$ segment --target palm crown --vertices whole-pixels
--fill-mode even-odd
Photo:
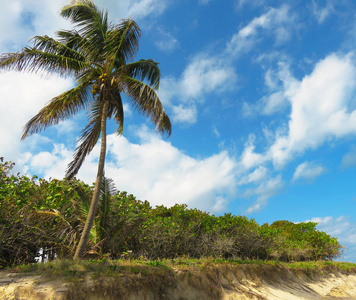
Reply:
[[[73,161],[68,166],[66,177],[72,177],[77,173],[85,158],[97,143],[101,130],[101,120],[104,113],[109,118],[115,119],[118,124],[117,132],[122,135],[124,116],[122,94],[132,101],[133,106],[150,119],[156,126],[156,130],[171,135],[171,124],[155,91],[159,88],[160,72],[157,63],[151,59],[132,62],[138,48],[138,42],[140,35],[140,29],[134,20],[130,19],[124,20],[116,25],[108,22],[108,13],[98,9],[92,1],[88,0],[73,1],[62,9],[61,16],[70,19],[76,26],[74,30],[62,30],[57,32],[58,40],[47,36],[36,36],[32,39],[34,47],[25,47],[21,52],[3,54],[0,59],[0,69],[36,72],[41,70],[59,73],[64,76],[74,75],[76,83],[75,87],[55,97],[36,115],[25,125],[22,139],[70,117],[83,108],[88,108],[89,116],[89,122],[82,132],[79,138]]]

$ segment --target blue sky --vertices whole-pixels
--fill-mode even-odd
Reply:
[[[215,0],[132,0],[120,1],[98,0],[96,4],[108,10],[111,19],[118,22],[122,18],[133,17],[142,29],[139,52],[136,59],[151,58],[160,63],[162,76],[159,95],[173,124],[172,136],[167,139],[154,132],[154,126],[141,116],[126,102],[124,135],[120,137],[114,134],[115,124],[109,122],[106,176],[113,178],[119,190],[125,190],[143,200],[147,199],[153,205],[183,203],[218,215],[229,212],[254,218],[261,224],[278,220],[319,222],[318,228],[338,238],[347,249],[341,259],[356,262],[356,58],[354,50],[356,45],[356,3],[352,1],[263,1],[227,0],[223,2]],[[73,153],[78,135],[86,123],[85,111],[71,119],[20,142],[22,126],[51,98],[71,87],[73,83],[70,78],[60,78],[53,75],[9,72],[0,74],[1,120],[0,155],[17,163],[17,171],[49,178],[62,178]],[[0,15],[0,53],[18,51],[35,35],[53,35],[58,28],[70,28],[70,24],[58,16],[58,11],[68,1],[32,0],[5,0]],[[97,146],[84,163],[78,177],[89,183],[95,180],[98,152]]]

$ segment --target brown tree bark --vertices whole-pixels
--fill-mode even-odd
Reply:
[[[99,201],[100,197],[101,185],[104,172],[104,168],[106,152],[106,129],[107,113],[109,105],[109,101],[104,101],[103,112],[101,122],[101,146],[99,162],[96,181],[95,187],[89,211],[85,225],[82,233],[81,238],[76,250],[73,260],[79,260],[83,257],[85,248],[87,244],[89,237],[90,231],[92,227],[94,220]]]

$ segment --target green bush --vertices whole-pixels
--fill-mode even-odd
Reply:
[[[133,195],[115,190],[112,180],[104,178],[99,206],[86,250],[86,256],[92,258],[108,256],[112,258],[128,257],[156,259],[167,259],[185,256],[194,258],[209,257],[229,259],[252,259],[263,260],[272,259],[286,261],[331,260],[339,255],[342,247],[335,238],[328,235],[324,232],[316,230],[317,223],[310,222],[297,224],[287,221],[276,221],[270,225],[266,223],[261,226],[253,219],[228,213],[222,216],[217,216],[195,209],[188,209],[186,205],[175,205],[169,208],[163,206],[151,207],[149,202],[137,200]],[[42,256],[52,259],[56,256],[71,257],[76,247],[88,213],[93,188],[77,179],[67,180],[47,180],[12,174],[14,163],[0,159],[0,268],[21,263],[33,262],[38,255],[39,249],[43,250]]]

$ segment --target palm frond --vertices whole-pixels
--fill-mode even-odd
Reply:
[[[73,46],[75,47],[78,43],[77,39],[82,37],[74,36],[69,41],[67,40],[63,43],[45,35],[46,36],[34,36],[31,40],[34,44],[33,49],[41,51],[50,54],[50,53],[54,54],[68,58],[71,58],[78,61],[85,62],[86,60],[86,56],[77,51],[81,48],[74,49]],[[75,41],[71,40],[74,39],[75,37]]]
[[[76,148],[74,153],[73,160],[69,164],[67,168],[66,174],[66,178],[70,179],[76,175],[85,159],[88,154],[89,154],[96,144],[99,138],[101,130],[101,122],[102,106],[98,100],[97,100],[92,103],[91,110],[90,120],[88,124],[84,129],[81,134],[78,140],[79,145]]]
[[[11,70],[20,71],[26,71],[33,72],[44,71],[53,72],[63,76],[74,74],[86,68],[90,67],[90,65],[81,60],[71,57],[67,57],[63,55],[59,55],[54,53],[50,53],[44,52],[34,48],[25,47],[21,52],[15,53],[6,53],[0,56],[0,70],[7,71]]]
[[[134,107],[138,110],[144,115],[150,118],[152,122],[156,125],[156,131],[163,133],[161,134],[167,133],[168,137],[171,133],[171,123],[169,118],[165,112],[162,104],[155,91],[149,86],[142,82],[135,79],[131,77],[126,77],[124,82],[125,84],[125,93],[133,102]]]
[[[122,135],[123,131],[124,121],[124,114],[122,98],[118,89],[113,89],[109,91],[108,99],[109,97],[110,104],[108,112],[108,117],[110,118],[114,117],[115,120],[119,125],[116,131],[118,134]]]
[[[102,181],[101,194],[102,197],[109,198],[114,195],[117,191],[114,181],[110,178],[104,176]]]
[[[89,99],[91,99],[91,95],[87,87],[82,85],[79,85],[71,89],[54,98],[44,107],[40,111],[37,115],[36,115],[25,125],[22,137],[22,140],[33,133],[37,133],[45,129],[46,127],[57,124],[61,121],[66,119],[72,116],[80,110],[85,107]]]
[[[77,26],[79,33],[87,38],[86,48],[91,48],[92,57],[97,59],[103,51],[108,32],[111,26],[108,21],[108,13],[98,8],[92,1],[88,0],[78,0],[76,1],[72,1],[70,4],[63,7],[60,13],[61,16],[71,20]]]
[[[115,64],[115,68],[125,65],[128,61],[132,61],[138,50],[138,44],[141,33],[141,31],[139,27],[135,21],[131,19],[126,19],[128,20],[124,20],[119,24],[110,32],[110,36],[108,38],[108,42],[107,51],[111,53],[116,59]]]
[[[101,240],[105,238],[104,235],[105,230],[106,232],[107,227],[107,223],[108,217],[110,210],[110,200],[111,198],[116,192],[117,191],[113,180],[104,176],[102,181],[101,190],[99,209],[100,209],[100,228],[99,239]]]
[[[58,41],[63,44],[72,49],[79,52],[85,56],[87,58],[88,54],[85,50],[85,44],[86,46],[87,41],[86,37],[81,35],[75,30],[62,30],[55,32],[58,37]]]
[[[157,90],[159,88],[160,76],[160,71],[158,65],[158,63],[151,59],[146,60],[142,59],[140,61],[134,62],[126,65],[119,68],[118,71],[123,70],[129,76],[137,79],[141,81],[148,81],[148,85],[150,85],[153,89]]]

